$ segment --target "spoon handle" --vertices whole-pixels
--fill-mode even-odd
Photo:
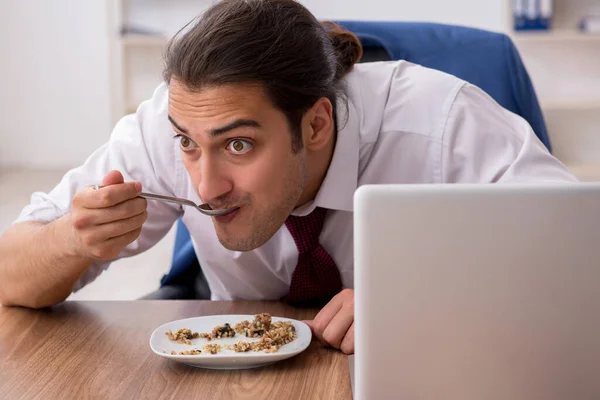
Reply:
[[[138,195],[138,197],[142,197],[147,199],[156,200],[184,205],[192,206],[193,207],[200,212],[205,215],[212,216],[218,216],[227,214],[234,209],[228,209],[212,210],[207,204],[197,205],[193,202],[189,200],[180,198],[166,196],[155,194],[145,193],[143,192]]]
[[[144,198],[153,200],[157,200],[167,202],[183,205],[189,205],[187,206],[197,207],[197,205],[193,202],[189,200],[173,197],[142,192],[137,196]]]
[[[137,197],[173,203],[182,205],[186,205],[198,208],[198,206],[193,202],[189,200],[180,198],[161,195],[143,192],[140,192]],[[94,190],[98,190],[104,187],[101,185],[93,185]]]

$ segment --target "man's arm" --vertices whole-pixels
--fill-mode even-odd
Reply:
[[[72,291],[74,285],[84,272],[96,260],[107,261],[118,256],[126,246],[136,240],[146,219],[146,200],[136,197],[142,186],[134,182],[124,183],[122,175],[114,170],[103,179],[103,184],[108,186],[96,191],[88,187],[80,191],[73,200],[73,206],[70,212],[62,217],[46,224],[38,222],[27,222],[16,224],[0,238],[0,303],[4,305],[14,305],[39,308],[53,305],[66,299]]]
[[[156,201],[148,203],[137,196],[142,184],[145,191],[177,197],[177,190],[187,184],[177,142],[172,139],[172,128],[167,118],[168,94],[166,86],[161,84],[150,100],[143,103],[135,115],[124,116],[115,127],[109,141],[90,156],[84,164],[68,172],[57,186],[49,193],[36,192],[15,223],[0,239],[0,303],[38,307],[51,305],[63,300],[70,294],[94,280],[116,259],[136,255],[150,248],[166,234],[183,211],[180,206]],[[106,187],[94,191],[90,185],[100,183]]]
[[[72,287],[84,270],[88,268],[92,260],[77,256],[69,252],[64,240],[64,234],[69,228],[71,216],[67,215],[48,224],[37,222],[26,222],[15,225],[7,230],[0,240],[0,304],[7,306],[22,306],[34,308],[46,307],[60,302],[66,299],[72,291]]]

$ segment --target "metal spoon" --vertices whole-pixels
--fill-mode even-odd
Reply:
[[[232,208],[224,209],[213,210],[207,203],[199,205],[189,200],[175,197],[166,196],[142,192],[138,194],[138,198],[139,197],[151,200],[155,200],[173,203],[190,206],[195,208],[202,213],[206,215],[213,216],[219,216],[231,213],[237,209],[237,207]],[[103,187],[103,186],[97,184],[93,186],[94,190],[97,190]]]

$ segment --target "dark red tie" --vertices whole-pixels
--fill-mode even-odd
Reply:
[[[320,306],[325,304],[342,289],[340,273],[333,259],[319,243],[319,238],[324,222],[327,209],[317,208],[307,216],[300,217],[290,215],[285,223],[293,238],[299,252],[298,263],[293,273],[289,293],[282,300],[296,306]]]

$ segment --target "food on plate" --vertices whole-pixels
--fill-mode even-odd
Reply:
[[[208,344],[204,345],[203,349],[205,353],[216,354],[220,351],[222,346],[218,344]]]
[[[251,350],[256,351],[263,351],[268,353],[277,352],[282,346],[291,342],[297,338],[294,325],[289,322],[277,322],[270,325],[268,329],[263,334],[259,341],[251,342],[238,341],[233,345],[227,346],[225,347],[236,352],[246,352]]]
[[[220,325],[214,328],[211,333],[201,333],[199,337],[206,339],[210,341],[214,339],[229,337],[234,337],[236,333],[234,329],[232,329],[229,323],[225,323],[224,325]]]
[[[220,325],[214,328],[210,336],[214,339],[228,337],[234,337],[236,333],[231,327],[229,323],[225,323],[224,325]]]
[[[243,321],[239,323],[234,326],[234,330],[241,335],[248,337],[261,337],[266,331],[270,329],[272,320],[270,314],[266,313],[256,314],[253,322],[247,321]]]
[[[191,339],[203,338],[209,341],[234,337],[237,333],[249,338],[256,338],[261,340],[255,341],[238,341],[232,345],[208,344],[204,345],[203,352],[210,354],[217,354],[222,348],[236,352],[263,351],[269,353],[277,352],[283,346],[291,342],[297,338],[295,328],[293,323],[280,321],[272,323],[272,316],[268,313],[256,314],[252,322],[246,320],[236,324],[233,328],[227,323],[218,326],[213,329],[211,333],[201,333],[193,332],[187,328],[180,329],[173,333],[170,329],[166,334],[169,339],[178,343],[191,345]],[[170,353],[176,355],[198,355],[203,353],[199,350],[195,349],[177,353],[174,351]]]
[[[194,350],[186,350],[178,353],[178,352],[173,351],[172,350],[171,355],[197,355],[201,354],[201,351],[197,349],[192,349]]]
[[[170,330],[165,333],[170,340],[178,343],[191,345],[191,339],[195,339],[201,336],[196,332],[192,333],[191,329],[183,328],[178,330],[174,333]]]

